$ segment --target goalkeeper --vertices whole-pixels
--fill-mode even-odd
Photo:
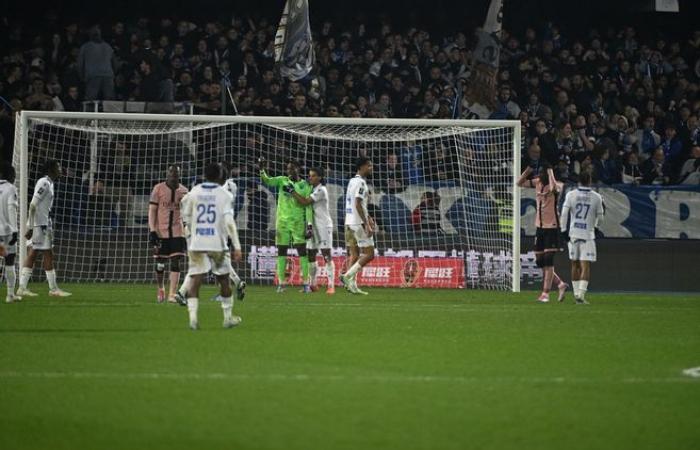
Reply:
[[[283,292],[286,287],[286,270],[287,252],[290,246],[297,250],[300,260],[305,293],[311,292],[309,273],[309,264],[306,247],[306,240],[312,233],[313,214],[311,206],[301,206],[289,192],[294,191],[304,197],[308,197],[312,191],[311,185],[300,177],[300,163],[290,159],[286,163],[287,176],[270,177],[267,173],[267,161],[263,158],[259,158],[260,177],[263,183],[270,187],[277,188],[276,236],[275,241],[278,253],[277,259],[278,293]]]

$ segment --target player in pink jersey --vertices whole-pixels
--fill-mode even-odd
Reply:
[[[538,175],[530,178],[534,171],[530,166],[523,173],[518,181],[518,186],[534,188],[536,192],[536,203],[537,211],[535,220],[536,224],[535,252],[537,266],[543,269],[543,290],[537,301],[544,302],[549,302],[549,293],[552,283],[556,282],[559,293],[558,300],[562,301],[568,286],[556,273],[554,269],[554,255],[561,250],[559,243],[559,229],[560,225],[557,207],[558,200],[563,188],[563,184],[556,181],[551,167],[545,167],[541,168]]]
[[[154,250],[154,256],[156,263],[156,279],[158,286],[158,302],[163,302],[165,298],[164,275],[166,265],[169,261],[170,273],[169,302],[176,303],[175,296],[181,272],[184,268],[184,259],[187,248],[180,212],[180,202],[188,191],[180,182],[180,166],[172,165],[168,168],[166,181],[157,184],[151,192],[148,216],[149,220],[149,242]]]

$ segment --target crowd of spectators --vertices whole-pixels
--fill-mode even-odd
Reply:
[[[387,22],[377,28],[324,22],[315,27],[316,82],[280,80],[274,72],[273,47],[276,25],[272,18],[217,20],[201,23],[162,17],[90,27],[48,20],[42,33],[30,33],[22,23],[10,23],[0,39],[0,95],[4,102],[0,116],[0,146],[7,157],[11,151],[15,112],[25,109],[80,111],[85,100],[109,100],[192,103],[197,113],[217,114],[228,99],[227,82],[239,114],[304,116],[474,118],[464,94],[469,80],[473,29],[442,35]],[[586,36],[569,36],[556,24],[529,27],[514,35],[504,30],[496,108],[490,118],[520,120],[523,126],[523,166],[552,165],[561,181],[575,182],[579,173],[589,166],[600,184],[700,184],[700,95],[700,30],[681,40],[669,40],[659,34],[641,37],[633,27],[590,31]],[[399,192],[426,163],[410,152],[384,154],[380,181],[387,192]],[[443,149],[432,150],[429,164],[442,172],[430,175],[444,180],[454,177],[449,165],[439,164]]]

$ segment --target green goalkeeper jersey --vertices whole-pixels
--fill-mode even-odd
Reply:
[[[308,197],[314,188],[305,180],[301,179],[295,182],[291,180],[288,176],[282,176],[270,177],[264,170],[260,172],[261,181],[268,186],[277,188],[277,214],[276,219],[277,223],[284,222],[300,222],[308,224],[313,223],[313,210],[311,206],[304,206],[299,204],[290,193],[285,192],[284,187],[289,184],[293,185],[296,192],[301,196]]]

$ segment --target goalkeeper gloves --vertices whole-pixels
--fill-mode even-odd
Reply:
[[[8,241],[8,245],[14,245],[17,243],[18,239],[18,234],[19,233],[15,232],[11,234],[13,235],[12,236],[9,242]]]
[[[288,184],[284,185],[283,190],[287,193],[291,195],[295,190],[294,185],[290,183],[291,184]]]
[[[259,171],[263,171],[267,169],[267,162],[265,158],[264,157],[260,157],[258,160],[258,167]]]
[[[156,231],[151,231],[149,234],[149,241],[150,245],[155,247],[159,246],[160,242],[160,239]]]
[[[307,224],[305,233],[305,237],[308,241],[308,239],[312,239],[313,235],[313,225],[311,224]]]

